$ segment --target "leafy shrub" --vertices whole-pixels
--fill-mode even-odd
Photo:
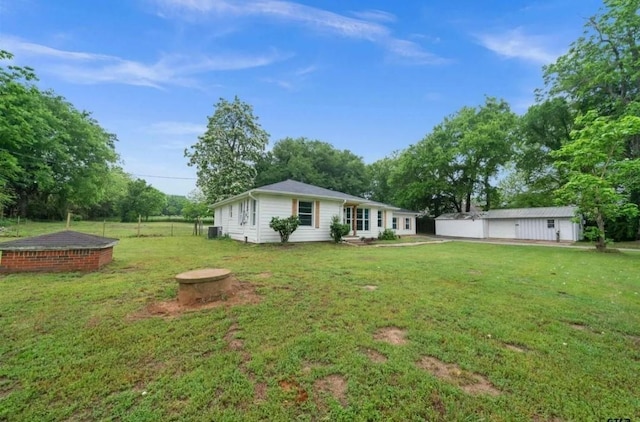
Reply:
[[[330,230],[331,236],[335,243],[339,243],[342,239],[342,237],[348,234],[351,228],[348,224],[343,224],[339,216],[338,215],[334,215],[331,220]]]
[[[298,227],[300,223],[300,220],[298,216],[291,216],[287,218],[272,217],[268,227],[279,233],[281,239],[281,243],[286,243],[291,235]]]
[[[395,232],[391,229],[385,229],[384,231],[379,233],[378,238],[378,240],[396,240],[398,237]]]

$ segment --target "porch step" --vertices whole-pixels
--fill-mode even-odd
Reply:
[[[342,238],[344,242],[354,245],[364,245],[370,243],[370,239],[365,239],[365,241],[363,241],[360,237],[354,236],[346,236]]]

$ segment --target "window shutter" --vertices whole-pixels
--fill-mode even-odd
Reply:
[[[315,201],[315,228],[320,228],[320,201]]]
[[[292,216],[297,216],[298,214],[298,203],[297,199],[292,199]]]
[[[383,228],[386,229],[387,227],[387,211],[385,210],[383,214]]]

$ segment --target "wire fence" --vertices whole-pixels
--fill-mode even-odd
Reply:
[[[0,220],[0,240],[10,240],[10,238],[20,238],[40,235],[68,229],[84,233],[113,238],[142,237],[168,237],[191,236],[207,236],[209,227],[212,223],[207,224],[181,221],[146,221],[131,223],[125,223],[110,221],[69,221],[68,226],[66,222],[35,222],[28,220]]]

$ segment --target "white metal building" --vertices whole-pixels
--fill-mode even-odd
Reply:
[[[580,224],[573,221],[576,216],[576,207],[568,206],[564,207],[550,207],[528,208],[493,210],[477,213],[460,213],[444,214],[436,218],[436,235],[445,236],[475,238],[483,238],[560,241],[579,241],[582,237],[582,228]]]

